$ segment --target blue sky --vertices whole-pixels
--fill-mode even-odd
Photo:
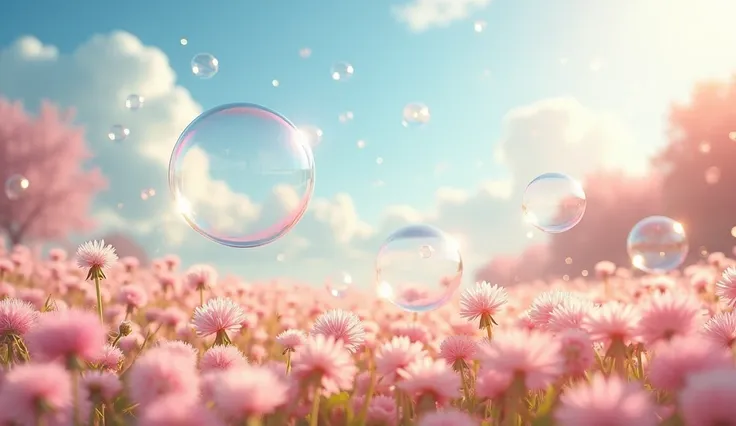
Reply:
[[[32,105],[44,96],[68,107],[81,102],[79,121],[88,128],[87,141],[98,156],[95,162],[114,184],[96,201],[96,210],[139,203],[140,184],[126,186],[125,169],[113,164],[120,154],[111,153],[103,129],[114,123],[100,122],[99,104],[121,104],[115,96],[137,81],[142,87],[154,80],[152,65],[113,68],[111,63],[136,64],[133,50],[112,49],[83,63],[73,53],[96,35],[107,37],[116,30],[130,33],[144,46],[161,50],[179,85],[202,110],[230,102],[255,102],[278,111],[298,125],[316,125],[324,131],[323,141],[314,151],[318,175],[314,199],[331,199],[340,193],[348,194],[359,220],[352,217],[339,202],[325,208],[335,217],[335,236],[315,233],[327,213],[297,228],[292,238],[258,256],[215,246],[189,231],[174,249],[188,262],[212,262],[226,270],[265,277],[277,274],[316,279],[336,269],[355,269],[370,274],[371,253],[392,228],[384,219],[391,206],[406,205],[418,216],[468,240],[468,265],[476,265],[494,254],[517,250],[529,243],[516,220],[520,187],[536,174],[555,170],[585,173],[603,166],[636,169],[663,141],[666,109],[673,100],[683,100],[695,81],[705,77],[727,75],[736,65],[726,50],[735,37],[726,32],[731,1],[720,0],[698,2],[654,0],[629,1],[543,0],[444,1],[467,9],[456,18],[434,14],[448,22],[419,29],[400,19],[396,10],[411,1],[275,0],[227,0],[219,2],[129,1],[123,3],[86,1],[30,1],[5,3],[0,10],[0,49],[8,50],[23,35],[57,47],[60,59],[43,69],[54,79],[32,80],[33,73],[17,71],[39,66],[23,55],[0,55],[0,93]],[[113,220],[104,215],[100,230],[124,229],[157,255],[161,239],[157,227],[132,225],[132,220],[161,213],[136,206]],[[212,80],[199,80],[190,73],[190,58],[201,51],[213,54],[220,61],[220,71]],[[408,129],[401,126],[401,108],[415,100],[430,106],[431,122],[425,127]],[[330,80],[330,66],[340,60],[355,66],[355,76],[344,84]],[[172,137],[156,143],[173,145],[178,132],[135,128],[127,146],[145,143],[134,133]],[[275,256],[299,245],[296,235],[312,241],[312,248],[294,249],[288,273]],[[512,178],[509,195],[489,198],[476,188],[490,182],[501,187]],[[169,203],[165,182],[157,172],[149,185],[157,189],[160,207]],[[522,130],[537,123],[543,134],[534,142],[521,140]],[[177,115],[160,107],[135,114],[161,113],[161,120]],[[483,33],[474,33],[473,22],[481,20],[488,24]],[[355,119],[340,124],[338,115],[352,110]],[[437,196],[439,187],[454,187],[452,195]],[[308,60],[298,56],[303,47],[313,50]],[[163,90],[151,100],[175,96]],[[130,69],[137,77],[112,75]],[[506,144],[505,160],[494,155]],[[367,142],[364,150],[356,147],[358,139]],[[574,142],[591,146],[578,148],[566,146]],[[579,168],[581,155],[590,167]],[[432,1],[415,2],[426,9]],[[510,223],[521,231],[509,231]]]

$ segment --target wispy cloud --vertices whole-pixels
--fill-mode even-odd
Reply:
[[[421,32],[434,27],[443,27],[448,25],[453,22],[467,18],[473,13],[485,7],[490,4],[491,0],[414,0],[410,2],[399,6],[395,6],[391,9],[395,17],[402,22],[406,23],[412,31]]]

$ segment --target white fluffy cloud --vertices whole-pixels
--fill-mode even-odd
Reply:
[[[392,7],[392,12],[397,19],[407,24],[412,31],[421,32],[429,29],[433,27],[441,27],[446,26],[453,22],[467,18],[474,12],[483,8],[490,4],[491,0],[414,0],[410,2],[399,6]]]
[[[133,233],[155,256],[172,251],[181,255],[185,262],[207,262],[251,276],[267,276],[279,273],[311,280],[346,269],[356,277],[370,277],[374,254],[386,236],[404,224],[421,222],[434,224],[456,237],[463,248],[469,272],[493,253],[519,249],[528,243],[527,228],[519,215],[521,191],[530,178],[547,171],[563,171],[578,177],[603,166],[641,169],[645,161],[619,123],[604,114],[593,112],[571,99],[546,100],[510,111],[503,121],[503,137],[494,154],[489,146],[489,157],[495,154],[496,166],[506,168],[513,180],[483,182],[474,190],[443,188],[437,189],[434,209],[428,212],[408,206],[387,206],[382,222],[371,225],[359,216],[360,209],[348,193],[313,199],[306,215],[288,236],[260,250],[233,250],[212,243],[193,232],[175,212],[168,195],[167,167],[171,149],[181,131],[202,110],[186,89],[176,85],[176,77],[165,54],[155,47],[146,46],[127,32],[94,37],[67,56],[31,37],[21,38],[0,53],[0,92],[13,99],[23,99],[31,109],[43,98],[78,109],[78,121],[86,126],[88,142],[96,155],[95,162],[110,179],[110,190],[97,197],[95,215],[107,229]],[[232,194],[227,184],[210,178],[208,157],[191,150],[192,170],[196,171],[194,192],[200,195],[214,221],[221,220],[221,227],[253,222],[264,216],[263,209],[287,209],[299,199],[293,189],[282,187],[268,200],[253,200]],[[132,130],[129,139],[114,144],[107,139],[109,126],[120,123]],[[133,113],[124,109],[124,100],[131,92],[146,96],[145,108]],[[155,188],[157,195],[143,202],[139,195],[147,188]],[[418,2],[442,9],[441,2]],[[481,6],[483,2],[468,3],[473,7]],[[275,262],[280,253],[284,263]]]

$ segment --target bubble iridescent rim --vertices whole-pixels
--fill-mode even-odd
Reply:
[[[574,195],[578,197],[579,199],[587,202],[587,197],[581,183],[577,180],[566,174],[557,172],[548,172],[540,175],[533,179],[526,187],[524,191],[524,195],[522,201],[522,211],[524,215],[528,214],[526,194],[530,187],[537,182],[547,179],[553,179],[566,180],[572,182],[574,185]],[[572,227],[566,226],[550,226],[546,227],[532,222],[533,226],[549,234],[557,234],[569,231]],[[573,227],[582,219],[587,209],[587,203],[582,205],[583,206],[580,212],[576,216],[576,221]]]
[[[204,118],[218,114],[226,114],[246,113],[261,117],[278,119],[285,126],[292,130],[294,137],[290,142],[295,146],[301,147],[308,163],[309,177],[306,183],[306,188],[297,207],[298,215],[286,217],[264,230],[251,235],[249,243],[245,243],[242,239],[214,236],[199,227],[189,214],[185,212],[179,212],[187,224],[199,234],[212,241],[232,248],[256,248],[272,243],[288,233],[299,221],[305,213],[314,191],[316,176],[315,164],[311,148],[298,137],[298,128],[288,119],[274,110],[256,104],[246,103],[232,103],[218,106],[204,112],[194,119],[182,132],[176,142],[170,158],[168,170],[168,183],[175,207],[183,201],[188,201],[179,189],[178,181],[179,177],[175,171],[177,161],[191,139],[197,133],[192,129]]]
[[[453,296],[462,283],[462,276],[464,269],[462,256],[459,247],[453,238],[438,228],[431,225],[421,224],[416,224],[403,227],[393,233],[383,242],[378,254],[375,264],[376,278],[374,283],[376,287],[380,287],[383,280],[381,278],[381,266],[379,260],[385,252],[388,244],[400,238],[405,238],[409,237],[413,238],[436,237],[453,244],[452,250],[457,256],[458,265],[452,286],[444,293],[442,297],[430,303],[418,304],[412,304],[402,303],[400,298],[394,297],[387,298],[385,299],[402,308],[415,312],[427,312],[435,310],[447,303]]]

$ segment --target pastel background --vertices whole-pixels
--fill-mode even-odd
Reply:
[[[93,155],[86,166],[99,168],[108,185],[94,197],[89,214],[96,227],[53,243],[72,246],[84,240],[114,234],[129,239],[153,257],[176,252],[185,264],[210,263],[220,270],[258,279],[284,276],[315,283],[346,270],[360,283],[370,282],[375,254],[386,236],[405,223],[434,223],[460,241],[469,282],[477,269],[496,256],[519,253],[527,246],[545,242],[546,236],[524,225],[519,209],[524,186],[535,176],[553,170],[583,179],[592,173],[614,170],[633,176],[648,176],[651,157],[667,143],[670,105],[687,100],[696,82],[711,78],[726,78],[736,67],[736,36],[731,23],[736,4],[728,0],[640,0],[636,1],[542,0],[416,0],[412,1],[268,0],[225,0],[217,2],[139,1],[116,2],[31,0],[0,5],[0,94],[36,113],[43,99],[76,111],[74,122],[84,128],[87,146]],[[317,170],[316,190],[308,212],[293,232],[278,242],[254,251],[220,247],[190,230],[174,212],[165,174],[172,148],[183,128],[202,111],[229,102],[254,102],[278,111],[298,125],[318,126],[325,134],[314,152]],[[204,51],[218,58],[221,71],[211,80],[199,80],[190,71],[190,58]],[[420,129],[402,127],[402,108],[412,101],[428,105],[432,120]],[[356,72],[349,82],[337,83],[330,78],[330,66],[341,61],[352,63]],[[123,143],[111,142],[106,135],[113,124],[124,124],[132,133]],[[133,113],[124,108],[125,98],[134,92],[145,97],[145,107]],[[156,194],[143,200],[140,193],[152,189]]]

